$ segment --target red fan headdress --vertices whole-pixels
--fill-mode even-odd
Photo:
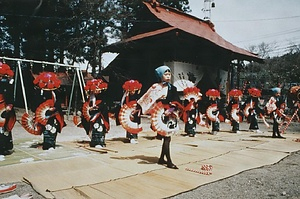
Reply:
[[[228,96],[235,97],[241,97],[243,94],[241,90],[237,89],[232,89],[228,94],[230,95]]]
[[[2,76],[12,78],[14,76],[14,72],[11,70],[9,65],[4,63],[1,63],[0,61],[0,76]]]
[[[129,80],[125,82],[122,87],[125,91],[132,92],[138,91],[141,90],[142,86],[142,85],[139,81],[135,80]]]
[[[220,98],[220,92],[218,90],[214,89],[210,89],[206,92],[206,96],[210,98]]]
[[[44,90],[54,90],[60,87],[61,83],[61,82],[58,78],[54,72],[42,72],[37,76],[33,82],[33,83],[41,89]]]
[[[256,88],[252,88],[248,89],[249,94],[254,97],[261,97],[261,90],[260,90]]]
[[[202,95],[200,92],[200,89],[196,87],[188,87],[183,90],[184,98],[184,99],[191,100],[191,98],[194,98],[196,102],[197,101],[200,100]]]
[[[86,85],[84,89],[89,92],[100,93],[104,90],[106,90],[108,88],[108,84],[101,79],[93,79],[88,81],[87,81]]]

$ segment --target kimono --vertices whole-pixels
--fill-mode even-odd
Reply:
[[[16,115],[15,111],[13,107],[13,86],[9,81],[9,79],[5,78],[0,78],[0,155],[6,155],[10,154],[12,149],[13,149],[13,145],[12,130],[16,121]]]

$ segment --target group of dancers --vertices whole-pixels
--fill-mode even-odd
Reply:
[[[124,93],[118,110],[115,114],[116,124],[122,126],[126,132],[126,137],[130,143],[134,144],[138,143],[138,135],[143,129],[141,123],[141,115],[145,114],[150,115],[151,128],[156,134],[157,138],[163,140],[162,145],[161,153],[157,163],[165,165],[169,168],[177,169],[177,166],[172,162],[170,154],[170,144],[172,135],[179,130],[179,120],[183,121],[185,125],[184,130],[188,136],[193,137],[196,135],[196,129],[197,125],[205,126],[211,129],[210,133],[216,135],[220,130],[220,122],[227,122],[231,124],[233,132],[239,133],[239,125],[245,118],[249,124],[249,129],[253,131],[259,132],[258,117],[261,117],[266,125],[265,115],[270,115],[273,119],[273,138],[283,138],[279,129],[280,121],[285,115],[285,100],[280,94],[280,88],[273,89],[274,94],[270,99],[265,107],[261,107],[259,100],[261,96],[261,91],[256,88],[252,88],[248,89],[249,96],[243,104],[242,100],[243,93],[237,89],[232,89],[228,94],[229,98],[225,100],[221,98],[220,93],[217,89],[209,89],[204,96],[197,87],[189,87],[183,90],[183,102],[180,98],[176,87],[171,84],[171,69],[164,65],[154,69],[158,80],[141,96],[142,84],[137,80],[128,80],[123,85]],[[21,120],[21,123],[25,130],[34,135],[43,135],[43,140],[42,149],[47,150],[55,147],[57,135],[61,132],[65,124],[61,106],[56,97],[55,91],[60,87],[61,83],[54,72],[42,72],[35,78],[33,83],[36,87],[37,94],[35,100],[38,104],[32,117],[29,113],[24,113]],[[82,104],[80,114],[76,115],[73,120],[76,126],[83,128],[90,139],[89,145],[92,147],[101,148],[106,146],[105,140],[105,136],[110,130],[109,116],[110,112],[106,95],[108,84],[104,79],[99,78],[87,81],[84,88],[88,97],[87,101]],[[14,74],[8,65],[4,63],[0,63],[0,78],[1,82],[0,97],[0,154],[8,154],[13,149],[12,130],[16,120],[15,112],[13,107],[12,92],[11,86]]]

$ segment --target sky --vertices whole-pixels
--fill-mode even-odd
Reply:
[[[239,47],[249,50],[249,46],[257,46],[263,42],[270,45],[274,49],[270,54],[270,56],[279,56],[287,53],[288,47],[292,44],[300,44],[300,0],[189,0],[189,4],[192,11],[189,14],[201,19],[204,19],[205,16],[209,16],[211,21],[214,23],[216,32],[227,41]],[[215,7],[210,9],[210,14],[202,12],[203,8],[208,8],[207,4],[204,4],[204,1],[211,1],[215,3]],[[103,62],[104,68],[116,56],[114,55],[108,54],[103,57]]]
[[[189,0],[189,5],[192,10],[189,14],[201,19],[202,19],[206,16],[210,16],[210,19],[214,24],[217,33],[226,40],[237,46],[245,49],[249,49],[249,46],[257,46],[263,42],[275,46],[271,56],[280,55],[284,54],[291,44],[300,44],[300,0],[210,0],[215,3],[215,7],[210,9],[210,15],[208,11],[206,14],[201,10],[205,7],[208,8],[207,4],[204,4],[204,0]]]

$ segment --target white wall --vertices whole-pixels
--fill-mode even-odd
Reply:
[[[202,79],[203,75],[203,66],[198,66],[193,64],[181,62],[177,62],[175,61],[173,62],[167,62],[164,64],[168,66],[171,68],[172,72],[172,83],[176,86],[178,91],[182,91],[185,87],[195,85]],[[195,82],[193,82],[189,81],[189,77],[188,75],[189,73],[193,74],[196,79]]]

